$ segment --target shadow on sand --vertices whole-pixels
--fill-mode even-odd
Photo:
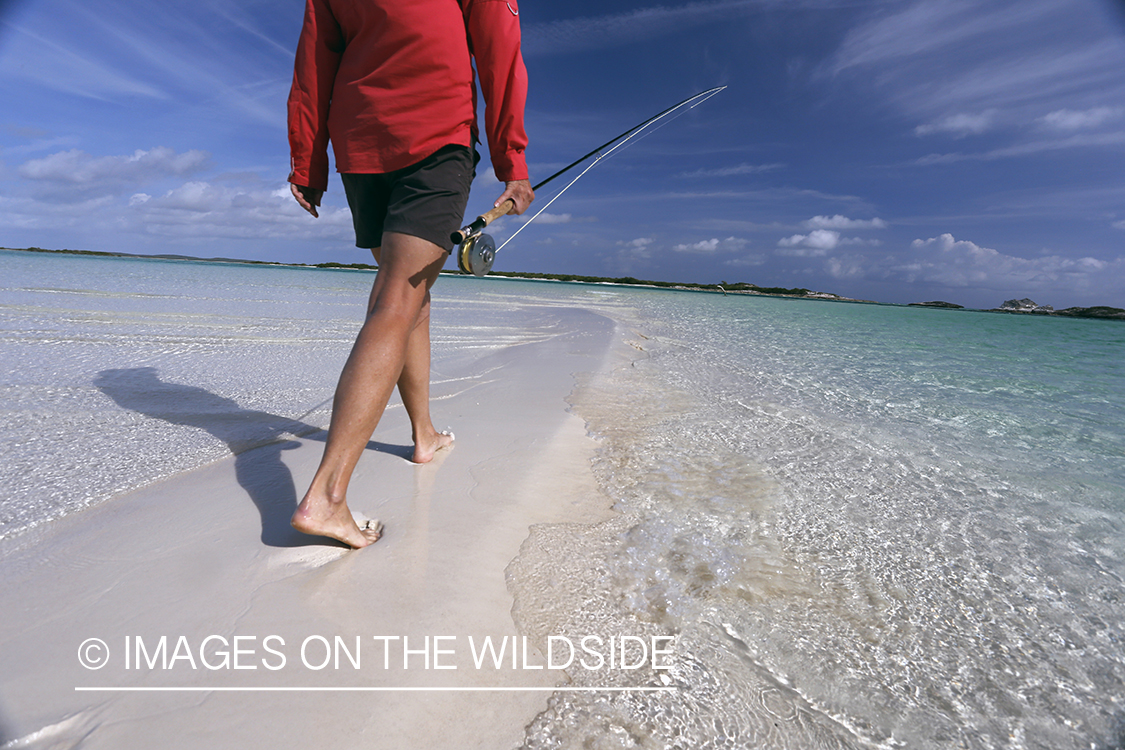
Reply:
[[[123,408],[175,424],[200,428],[226,443],[234,455],[237,480],[258,509],[261,517],[261,540],[264,545],[279,547],[334,544],[344,545],[329,539],[302,534],[291,528],[289,521],[299,501],[291,473],[281,458],[282,451],[298,447],[292,436],[324,441],[325,431],[297,420],[240,407],[236,402],[198,387],[161,381],[154,367],[129,368],[100,371],[93,384]],[[392,445],[370,441],[366,448],[410,459],[414,446]]]

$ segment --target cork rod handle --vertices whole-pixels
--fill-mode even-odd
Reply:
[[[514,209],[515,205],[513,199],[506,199],[504,202],[479,217],[469,225],[451,234],[451,239],[454,244],[458,245],[465,241],[468,237],[482,230],[498,218],[509,213]]]
[[[502,203],[480,217],[484,220],[486,226],[498,218],[509,213],[514,209],[515,205],[513,199],[507,199]]]

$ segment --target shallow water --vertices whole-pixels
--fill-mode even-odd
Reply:
[[[516,606],[525,627],[546,632],[592,626],[679,634],[678,694],[611,696],[562,695],[529,731],[526,747],[1035,747],[1117,747],[1122,740],[1125,488],[1125,327],[1097,322],[697,294],[619,291],[611,314],[633,326],[637,359],[593,380],[576,394],[576,410],[604,442],[595,471],[627,520],[596,534],[571,536],[566,528],[543,532],[539,545],[551,550],[553,533],[598,562],[575,566],[567,587],[581,589],[582,617],[538,600],[532,591],[549,586],[549,555],[519,571],[530,580]]]
[[[1110,748],[1122,746],[1125,481],[1125,327],[1115,323],[566,284],[445,278],[436,286],[433,335],[435,382],[489,351],[553,335],[549,306],[581,306],[616,319],[628,353],[602,373],[582,375],[572,406],[601,442],[594,473],[621,515],[600,525],[537,526],[508,572],[517,623],[529,635],[677,634],[672,693],[559,693],[527,731],[525,747],[825,748],[846,747]],[[0,505],[0,536],[21,534],[37,524],[243,449],[325,427],[333,386],[361,319],[371,273],[0,252],[1,478],[9,489]],[[572,672],[575,685],[663,684],[651,669],[613,675]]]
[[[18,535],[40,524],[142,486],[262,444],[327,428],[334,385],[362,321],[373,272],[0,251],[0,450],[0,481],[6,489],[0,508],[0,538]],[[521,314],[516,326],[512,299],[482,297],[481,287],[461,279],[442,279],[446,291],[434,306],[433,377],[439,386],[458,365],[503,347],[551,335],[551,321]]]

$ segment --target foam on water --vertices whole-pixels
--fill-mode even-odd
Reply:
[[[604,442],[595,471],[625,517],[584,533],[562,528],[538,530],[516,569],[517,619],[530,632],[670,632],[678,634],[677,694],[561,695],[528,731],[526,747],[1024,747],[1047,748],[1111,747],[1120,742],[1125,658],[1121,648],[1125,563],[1125,378],[1116,364],[1125,352],[1125,328],[1106,323],[701,295],[621,291],[611,314],[648,338],[631,336],[644,355],[594,379],[576,393],[576,410]],[[564,606],[552,607],[542,590],[570,592]],[[639,684],[660,684],[652,672],[634,675]],[[559,557],[576,558],[562,578]]]

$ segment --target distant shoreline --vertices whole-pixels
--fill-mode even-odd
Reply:
[[[1125,310],[1106,306],[1073,307],[1055,311],[968,308],[948,302],[890,303],[851,298],[840,295],[800,288],[763,287],[743,282],[733,284],[654,281],[627,277],[601,277],[566,274],[554,274],[493,271],[488,276],[494,278],[509,278],[522,280],[582,283],[701,292],[864,304],[985,312],[1046,317],[1073,317],[1104,320],[1125,320]],[[225,263],[315,269],[375,271],[379,267],[373,264],[328,262],[319,264],[289,263],[220,257],[206,258],[175,254],[144,254],[66,249],[49,249],[36,247],[20,248],[1,247],[0,250],[94,256]],[[441,271],[442,275],[464,275],[457,272]]]
[[[873,304],[895,304],[849,298],[831,293],[814,291],[802,288],[761,287],[750,283],[721,284],[706,284],[644,280],[631,277],[601,277],[566,274],[549,274],[525,272],[509,272],[493,271],[488,277],[509,278],[528,280],[573,282],[710,292],[728,294],[743,294]],[[314,264],[262,261],[220,257],[205,258],[175,254],[144,254],[66,249],[49,249],[36,247],[22,248],[4,247],[0,249],[25,252],[54,253],[93,256],[231,263],[283,267],[373,271],[378,269],[377,265],[361,263],[348,264],[333,262]],[[442,271],[442,275],[464,275],[457,272]]]

